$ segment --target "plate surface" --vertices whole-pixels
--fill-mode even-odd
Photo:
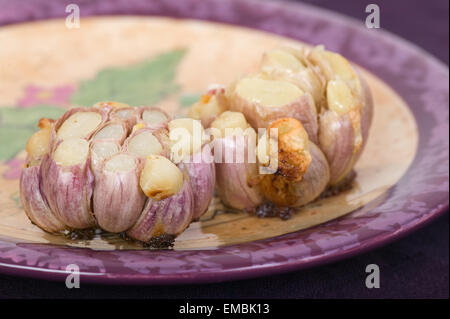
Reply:
[[[0,129],[3,146],[0,152],[0,272],[55,279],[65,278],[67,264],[78,264],[84,281],[116,283],[166,283],[207,282],[250,277],[308,267],[350,256],[392,241],[429,221],[448,209],[448,68],[413,46],[380,30],[368,30],[348,19],[306,6],[235,0],[217,2],[188,0],[175,6],[176,1],[160,1],[160,5],[147,8],[148,13],[180,17],[185,3],[193,5],[187,18],[206,18],[226,23],[245,24],[253,29],[195,20],[131,16],[82,18],[80,29],[67,29],[63,19],[47,20],[0,28],[0,61],[9,61],[0,71]],[[303,208],[287,221],[257,218],[243,213],[220,213],[220,203],[216,200],[201,221],[193,224],[177,239],[173,250],[147,250],[109,234],[99,234],[94,240],[76,242],[45,233],[30,223],[23,212],[18,195],[18,179],[24,158],[24,144],[41,116],[57,117],[70,105],[90,105],[99,100],[112,99],[135,105],[156,104],[173,113],[185,113],[188,105],[212,83],[228,83],[239,75],[256,69],[263,51],[287,43],[298,43],[324,44],[330,49],[340,52],[357,64],[372,89],[375,102],[375,116],[368,144],[356,168],[358,175],[353,188],[337,196],[315,202]],[[290,37],[286,38],[254,29],[267,30]],[[91,7],[90,14],[105,13]],[[274,18],[261,20],[262,13]]]

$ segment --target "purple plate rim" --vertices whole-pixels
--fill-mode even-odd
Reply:
[[[98,7],[99,0],[84,4],[85,15],[146,14],[199,19],[239,25],[271,32],[314,44],[325,43],[329,49],[338,51],[384,80],[410,105],[419,129],[419,150],[409,169],[396,185],[391,188],[386,195],[373,201],[357,211],[338,219],[309,229],[272,238],[220,248],[215,250],[169,251],[95,251],[84,248],[72,248],[50,245],[15,243],[7,240],[0,241],[0,273],[54,280],[64,280],[67,276],[65,265],[72,263],[80,263],[82,282],[110,284],[174,284],[215,282],[249,278],[307,268],[344,259],[384,245],[409,234],[436,219],[448,210],[448,136],[441,136],[448,131],[448,67],[418,47],[385,31],[364,29],[356,20],[334,13],[302,4],[248,1],[240,0],[186,0],[181,3],[173,0],[156,1],[152,4],[136,1],[139,5],[133,8],[123,0],[113,1],[115,7]],[[62,16],[67,1],[54,1],[52,10],[42,10],[43,0],[38,0],[33,3],[35,10],[32,15],[0,16],[0,24]],[[419,171],[427,173],[427,177],[413,175]]]

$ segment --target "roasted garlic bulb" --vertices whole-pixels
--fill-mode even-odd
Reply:
[[[266,52],[263,56],[258,72],[240,77],[218,94],[221,108],[215,107],[214,117],[218,120],[222,117],[218,112],[228,112],[241,114],[240,125],[245,121],[256,131],[263,129],[278,129],[278,135],[273,139],[269,138],[267,132],[259,134],[257,147],[258,163],[251,163],[256,167],[267,166],[269,140],[274,140],[278,143],[276,155],[276,170],[268,174],[261,174],[261,170],[253,174],[251,187],[264,195],[256,201],[247,196],[247,201],[241,199],[237,205],[228,199],[230,193],[234,195],[234,189],[226,188],[237,188],[229,182],[223,174],[217,174],[218,192],[226,204],[236,208],[242,208],[245,201],[248,207],[254,207],[257,203],[267,200],[281,206],[297,207],[306,204],[319,196],[327,187],[338,188],[351,180],[352,170],[362,151],[367,140],[373,114],[373,104],[370,90],[366,82],[346,59],[340,55],[326,50],[321,46],[311,48],[299,48],[283,47]],[[197,114],[212,107],[204,103],[197,103],[193,108]],[[205,121],[206,126],[225,128],[224,124]],[[223,169],[223,164],[216,164],[216,171]],[[237,124],[229,122],[230,127]],[[243,167],[242,163],[234,167]],[[224,167],[233,167],[230,163]]]
[[[26,213],[32,222],[44,230],[52,233],[98,227],[106,231],[117,233],[125,232],[131,238],[145,242],[162,235],[176,236],[186,229],[193,219],[197,219],[206,211],[213,194],[215,179],[214,163],[203,160],[212,156],[211,151],[201,140],[198,148],[183,148],[185,162],[176,162],[171,159],[172,148],[179,145],[170,139],[174,129],[180,130],[180,122],[193,126],[194,119],[172,119],[162,110],[151,107],[134,108],[118,102],[99,102],[91,108],[77,108],[69,110],[58,121],[41,120],[39,124],[40,130],[31,136],[27,144],[27,163],[22,172],[20,183],[21,199]],[[192,132],[185,130],[184,136]]]

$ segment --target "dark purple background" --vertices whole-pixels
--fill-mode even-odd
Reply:
[[[107,297],[126,298],[297,298],[325,298],[342,297],[365,298],[378,297],[391,298],[414,297],[423,298],[432,297],[449,298],[449,218],[447,213],[437,221],[412,235],[385,247],[351,259],[321,267],[287,274],[249,280],[207,285],[189,285],[173,287],[141,287],[81,285],[81,289],[68,290],[63,283],[57,283],[5,276],[0,276],[0,297],[7,298],[56,298],[67,297],[84,298]],[[349,0],[309,0],[304,2],[333,10],[363,20],[367,14],[363,10],[368,3],[377,3],[381,10],[381,27],[391,31],[415,43],[431,53],[447,64],[449,60],[448,33],[448,10],[449,2],[444,0],[423,1],[419,0],[373,1]],[[13,10],[27,10],[27,0],[0,0],[0,25],[14,22]],[[369,290],[365,286],[365,266],[372,263],[379,264],[381,272],[381,288]],[[62,1],[46,1],[46,12],[65,7],[53,3]],[[29,12],[27,19],[38,19],[41,15],[34,12]],[[62,15],[58,11],[55,16]]]

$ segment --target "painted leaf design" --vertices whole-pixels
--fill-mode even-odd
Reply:
[[[2,146],[0,149],[0,160],[5,160],[13,158],[16,154],[25,148],[26,142],[33,132],[37,130],[37,124],[40,118],[44,117],[53,118],[55,119],[61,116],[65,110],[61,108],[52,106],[35,106],[37,107],[23,109],[12,107],[4,107],[0,108],[0,142]]]
[[[201,94],[197,93],[188,93],[180,96],[179,101],[180,106],[184,108],[185,107],[189,107],[196,102],[200,100]]]
[[[110,100],[117,101],[133,105],[150,105],[155,104],[163,99],[167,96],[178,91],[179,87],[174,81],[176,73],[176,68],[185,53],[185,49],[173,51],[159,55],[149,60],[131,66],[119,68],[111,68],[100,71],[95,78],[81,82],[79,87],[71,99],[72,104],[89,106],[99,101]]]

